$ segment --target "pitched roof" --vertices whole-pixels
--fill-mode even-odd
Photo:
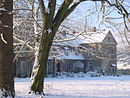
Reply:
[[[60,45],[64,45],[75,46],[76,47],[80,45],[80,44],[93,43],[102,43],[105,38],[106,37],[109,32],[110,34],[110,31],[108,30],[102,30],[104,31],[96,32],[90,32],[84,33],[79,36],[75,39],[74,40],[66,41],[58,43],[52,43],[55,44]],[[60,35],[60,39],[68,39],[76,37],[78,34],[67,34],[64,36]]]
[[[84,34],[80,36],[81,40],[80,42],[82,42],[79,44],[90,43],[101,43],[109,32],[111,31],[107,30],[103,30],[105,31],[97,32],[89,32],[86,34]]]
[[[72,59],[75,60],[73,59],[78,60],[84,60],[84,58],[82,54],[80,52],[77,56],[75,53],[76,52],[70,52],[69,50],[68,55],[65,55],[65,54],[57,58],[58,59]]]
[[[65,34],[64,36],[62,35],[58,35],[59,39],[57,40],[64,40],[71,39],[73,40],[65,41],[61,42],[53,43],[55,45],[61,45],[68,46],[77,47],[81,42],[80,43],[81,38],[77,37],[79,38],[73,39],[77,36],[73,34]]]

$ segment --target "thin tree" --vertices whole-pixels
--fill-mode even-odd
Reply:
[[[0,0],[0,97],[2,98],[6,97],[10,97],[14,98],[15,94],[14,87],[14,71],[13,56],[14,56],[13,53],[13,17],[12,13],[13,7],[13,0]]]

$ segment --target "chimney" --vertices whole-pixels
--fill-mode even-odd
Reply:
[[[96,27],[94,25],[92,28],[93,33],[94,32],[96,32]]]
[[[75,34],[77,32],[74,31],[71,33]]]
[[[66,36],[66,31],[64,29],[62,32],[62,36]]]

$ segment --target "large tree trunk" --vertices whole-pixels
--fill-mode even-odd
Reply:
[[[0,39],[0,98],[9,97],[9,96],[13,98],[14,98],[15,93],[14,88],[14,71],[13,56],[14,56],[13,53],[13,16],[11,12],[12,12],[13,8],[13,0],[3,0],[3,3],[2,0],[0,0],[0,8],[1,6],[0,15],[0,19],[1,23],[0,28],[0,36],[1,34]],[[4,26],[4,28],[1,26],[5,25],[7,26]]]
[[[51,38],[50,34],[44,34],[46,35],[42,36],[40,45],[38,62],[37,64],[39,65],[34,65],[32,75],[33,73],[32,77],[33,81],[32,80],[31,90],[32,92],[40,94],[45,94],[43,93],[43,89],[44,83],[43,85],[44,81],[44,78],[46,70],[47,63],[48,59],[49,52],[52,44],[52,40],[50,40]]]

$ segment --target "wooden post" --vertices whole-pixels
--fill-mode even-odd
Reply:
[[[55,61],[55,57],[53,57],[53,77],[56,77],[56,66]]]

